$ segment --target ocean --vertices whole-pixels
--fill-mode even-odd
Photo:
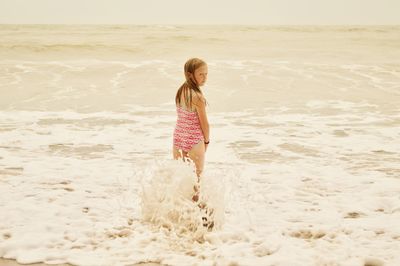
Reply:
[[[21,263],[43,262],[82,265],[132,265],[136,263],[151,262],[170,265],[400,265],[397,244],[400,238],[400,185],[400,26],[252,26],[72,25],[0,25],[0,257],[14,259]],[[174,99],[176,91],[184,81],[183,64],[191,57],[200,57],[208,63],[208,81],[202,89],[208,102],[207,113],[211,128],[211,143],[206,154],[206,164],[201,186],[205,200],[213,210],[214,228],[209,231],[201,225],[201,212],[189,199],[194,176],[191,165],[172,160],[172,134],[176,119]]]

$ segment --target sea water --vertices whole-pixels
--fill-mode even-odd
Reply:
[[[238,26],[132,26],[0,25],[0,257],[17,259],[21,263],[41,262],[86,265],[126,265],[143,262],[156,262],[169,265],[365,265],[396,265],[400,263],[396,244],[399,240],[400,193],[400,28],[396,26],[345,27],[331,26],[318,27]],[[183,81],[183,65],[189,57],[200,57],[208,63],[209,79],[203,90],[208,103],[207,112],[211,128],[211,142],[207,150],[205,170],[201,182],[202,199],[213,211],[214,227],[210,230],[202,225],[203,210],[190,200],[195,178],[192,164],[172,160],[172,134],[176,119],[174,100],[176,91]]]

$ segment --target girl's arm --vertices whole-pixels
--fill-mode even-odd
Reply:
[[[205,138],[204,141],[207,142],[209,141],[210,133],[209,125],[206,112],[205,106],[205,102],[206,102],[203,96],[201,95],[195,95],[193,98],[193,103],[195,107],[199,117],[201,129],[202,129],[204,137]]]

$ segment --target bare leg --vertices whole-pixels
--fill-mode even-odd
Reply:
[[[198,184],[200,181],[200,176],[204,168],[205,154],[205,146],[203,142],[201,140],[201,142],[195,145],[188,153],[189,158],[194,162],[196,174],[198,179],[197,182]],[[193,201],[197,202],[199,198],[199,187],[197,183],[194,187],[194,194],[192,198]]]
[[[200,190],[199,183],[201,174],[204,168],[205,158],[205,154],[206,150],[205,145],[202,140],[201,142],[195,145],[187,154],[191,160],[195,163],[197,178],[198,178],[197,183],[194,187],[194,193],[191,199],[198,204],[198,207],[204,211],[204,215],[202,218],[203,226],[207,228],[210,232],[214,226],[213,215],[214,210],[211,208],[209,208],[205,202],[199,202]]]
[[[182,158],[185,163],[186,161],[190,162],[190,159],[188,155],[188,152],[184,151],[182,151],[183,158]]]
[[[174,146],[173,147],[173,159],[178,160],[178,159],[183,157],[181,151],[179,150]]]
[[[188,153],[189,158],[195,163],[196,173],[196,174],[199,180],[200,178],[200,176],[204,168],[205,154],[205,146],[203,142],[204,141],[201,141],[192,148]]]

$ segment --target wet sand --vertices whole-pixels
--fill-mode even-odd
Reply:
[[[51,265],[49,264],[40,263],[28,264],[21,264],[17,262],[14,260],[0,258],[0,266],[18,266],[22,265],[39,266],[46,266]],[[155,263],[139,263],[137,264],[132,264],[132,266],[159,266],[163,264]],[[51,264],[53,266],[73,266],[70,264]]]

